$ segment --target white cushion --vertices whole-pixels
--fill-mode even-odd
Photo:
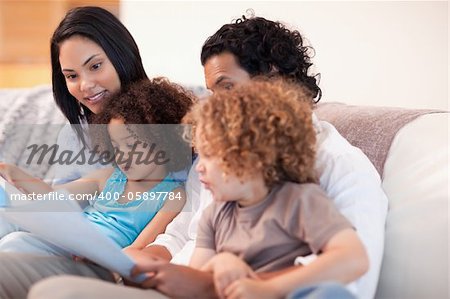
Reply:
[[[393,141],[384,168],[384,174],[383,187],[389,199],[389,210],[386,226],[385,250],[380,279],[376,298],[448,298],[448,149],[449,136],[448,132],[449,114],[445,113],[422,115],[401,129]]]

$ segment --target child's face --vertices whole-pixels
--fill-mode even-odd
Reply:
[[[261,191],[266,189],[262,176],[254,176],[250,178],[242,180],[242,179],[233,174],[225,174],[222,168],[219,157],[207,156],[202,149],[202,144],[204,141],[200,139],[200,133],[196,132],[196,144],[199,156],[199,160],[197,164],[196,169],[199,174],[199,179],[205,187],[207,189],[211,192],[214,200],[219,202],[236,201],[243,206],[252,205],[262,198],[254,195],[260,195]],[[258,189],[256,193],[254,189]]]
[[[221,202],[224,201],[239,201],[243,196],[247,187],[245,183],[241,183],[235,175],[231,174],[226,175],[222,170],[219,159],[216,157],[210,157],[206,156],[199,151],[199,160],[196,169],[198,171],[200,180],[206,189],[210,190],[215,201]]]
[[[157,179],[159,174],[165,166],[163,165],[157,165],[154,163],[142,163],[146,160],[151,161],[155,153],[150,153],[151,157],[146,157],[149,153],[149,146],[144,147],[144,143],[137,140],[130,132],[122,119],[118,119],[112,119],[108,125],[108,130],[113,147],[120,152],[116,154],[116,162],[118,166],[125,174],[129,180],[135,180],[139,181],[147,179]]]

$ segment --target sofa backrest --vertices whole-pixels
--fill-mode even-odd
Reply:
[[[338,131],[354,145],[360,147],[368,156],[382,175],[382,186],[389,200],[389,210],[386,222],[385,249],[376,298],[400,299],[407,298],[448,298],[449,275],[448,270],[448,223],[449,179],[448,175],[449,135],[448,126],[450,118],[448,113],[428,113],[432,111],[376,107],[362,107],[339,104],[322,104],[317,108],[316,113],[320,119],[328,121],[335,125]]]

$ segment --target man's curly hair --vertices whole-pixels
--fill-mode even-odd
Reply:
[[[243,179],[256,173],[262,173],[267,186],[271,187],[275,184],[286,181],[299,183],[316,182],[316,177],[314,168],[316,135],[312,122],[312,110],[311,93],[307,89],[280,79],[276,80],[263,80],[257,79],[248,84],[239,86],[230,91],[217,91],[206,100],[195,106],[185,117],[185,121],[192,123],[194,131],[198,131],[201,140],[194,140],[195,144],[200,145],[203,153],[210,156],[219,158],[224,172],[233,174]]]
[[[304,45],[304,40],[298,30],[289,30],[282,23],[271,21],[261,17],[253,17],[247,18],[244,16],[229,24],[225,24],[213,35],[208,38],[202,47],[201,56],[201,62],[203,66],[213,56],[226,52],[232,53],[237,59],[240,66],[249,73],[251,77],[259,75],[270,75],[274,73],[285,78],[301,84],[307,87],[312,93],[316,103],[320,100],[322,93],[318,85],[318,77],[321,74],[313,75],[307,74],[312,64],[311,59],[313,50],[311,47]]]
[[[166,125],[171,124],[180,124],[185,115],[196,101],[195,96],[178,85],[171,82],[165,78],[161,78],[150,79],[145,79],[131,85],[125,90],[115,95],[108,99],[100,113],[93,116],[90,128],[90,131],[93,143],[99,145],[100,149],[109,151],[113,151],[106,125],[113,119],[119,118],[123,120],[131,134],[139,141],[143,142],[156,144],[168,154],[171,161],[168,165],[168,170],[175,171],[183,168],[192,158],[190,147],[184,140],[182,135],[183,131],[179,126],[142,126],[146,124]],[[173,148],[181,145],[186,145],[185,147]]]

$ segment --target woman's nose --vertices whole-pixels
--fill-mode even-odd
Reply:
[[[80,86],[80,90],[83,92],[90,92],[90,91],[95,85],[94,81],[90,78],[89,77],[85,77],[81,79]]]

